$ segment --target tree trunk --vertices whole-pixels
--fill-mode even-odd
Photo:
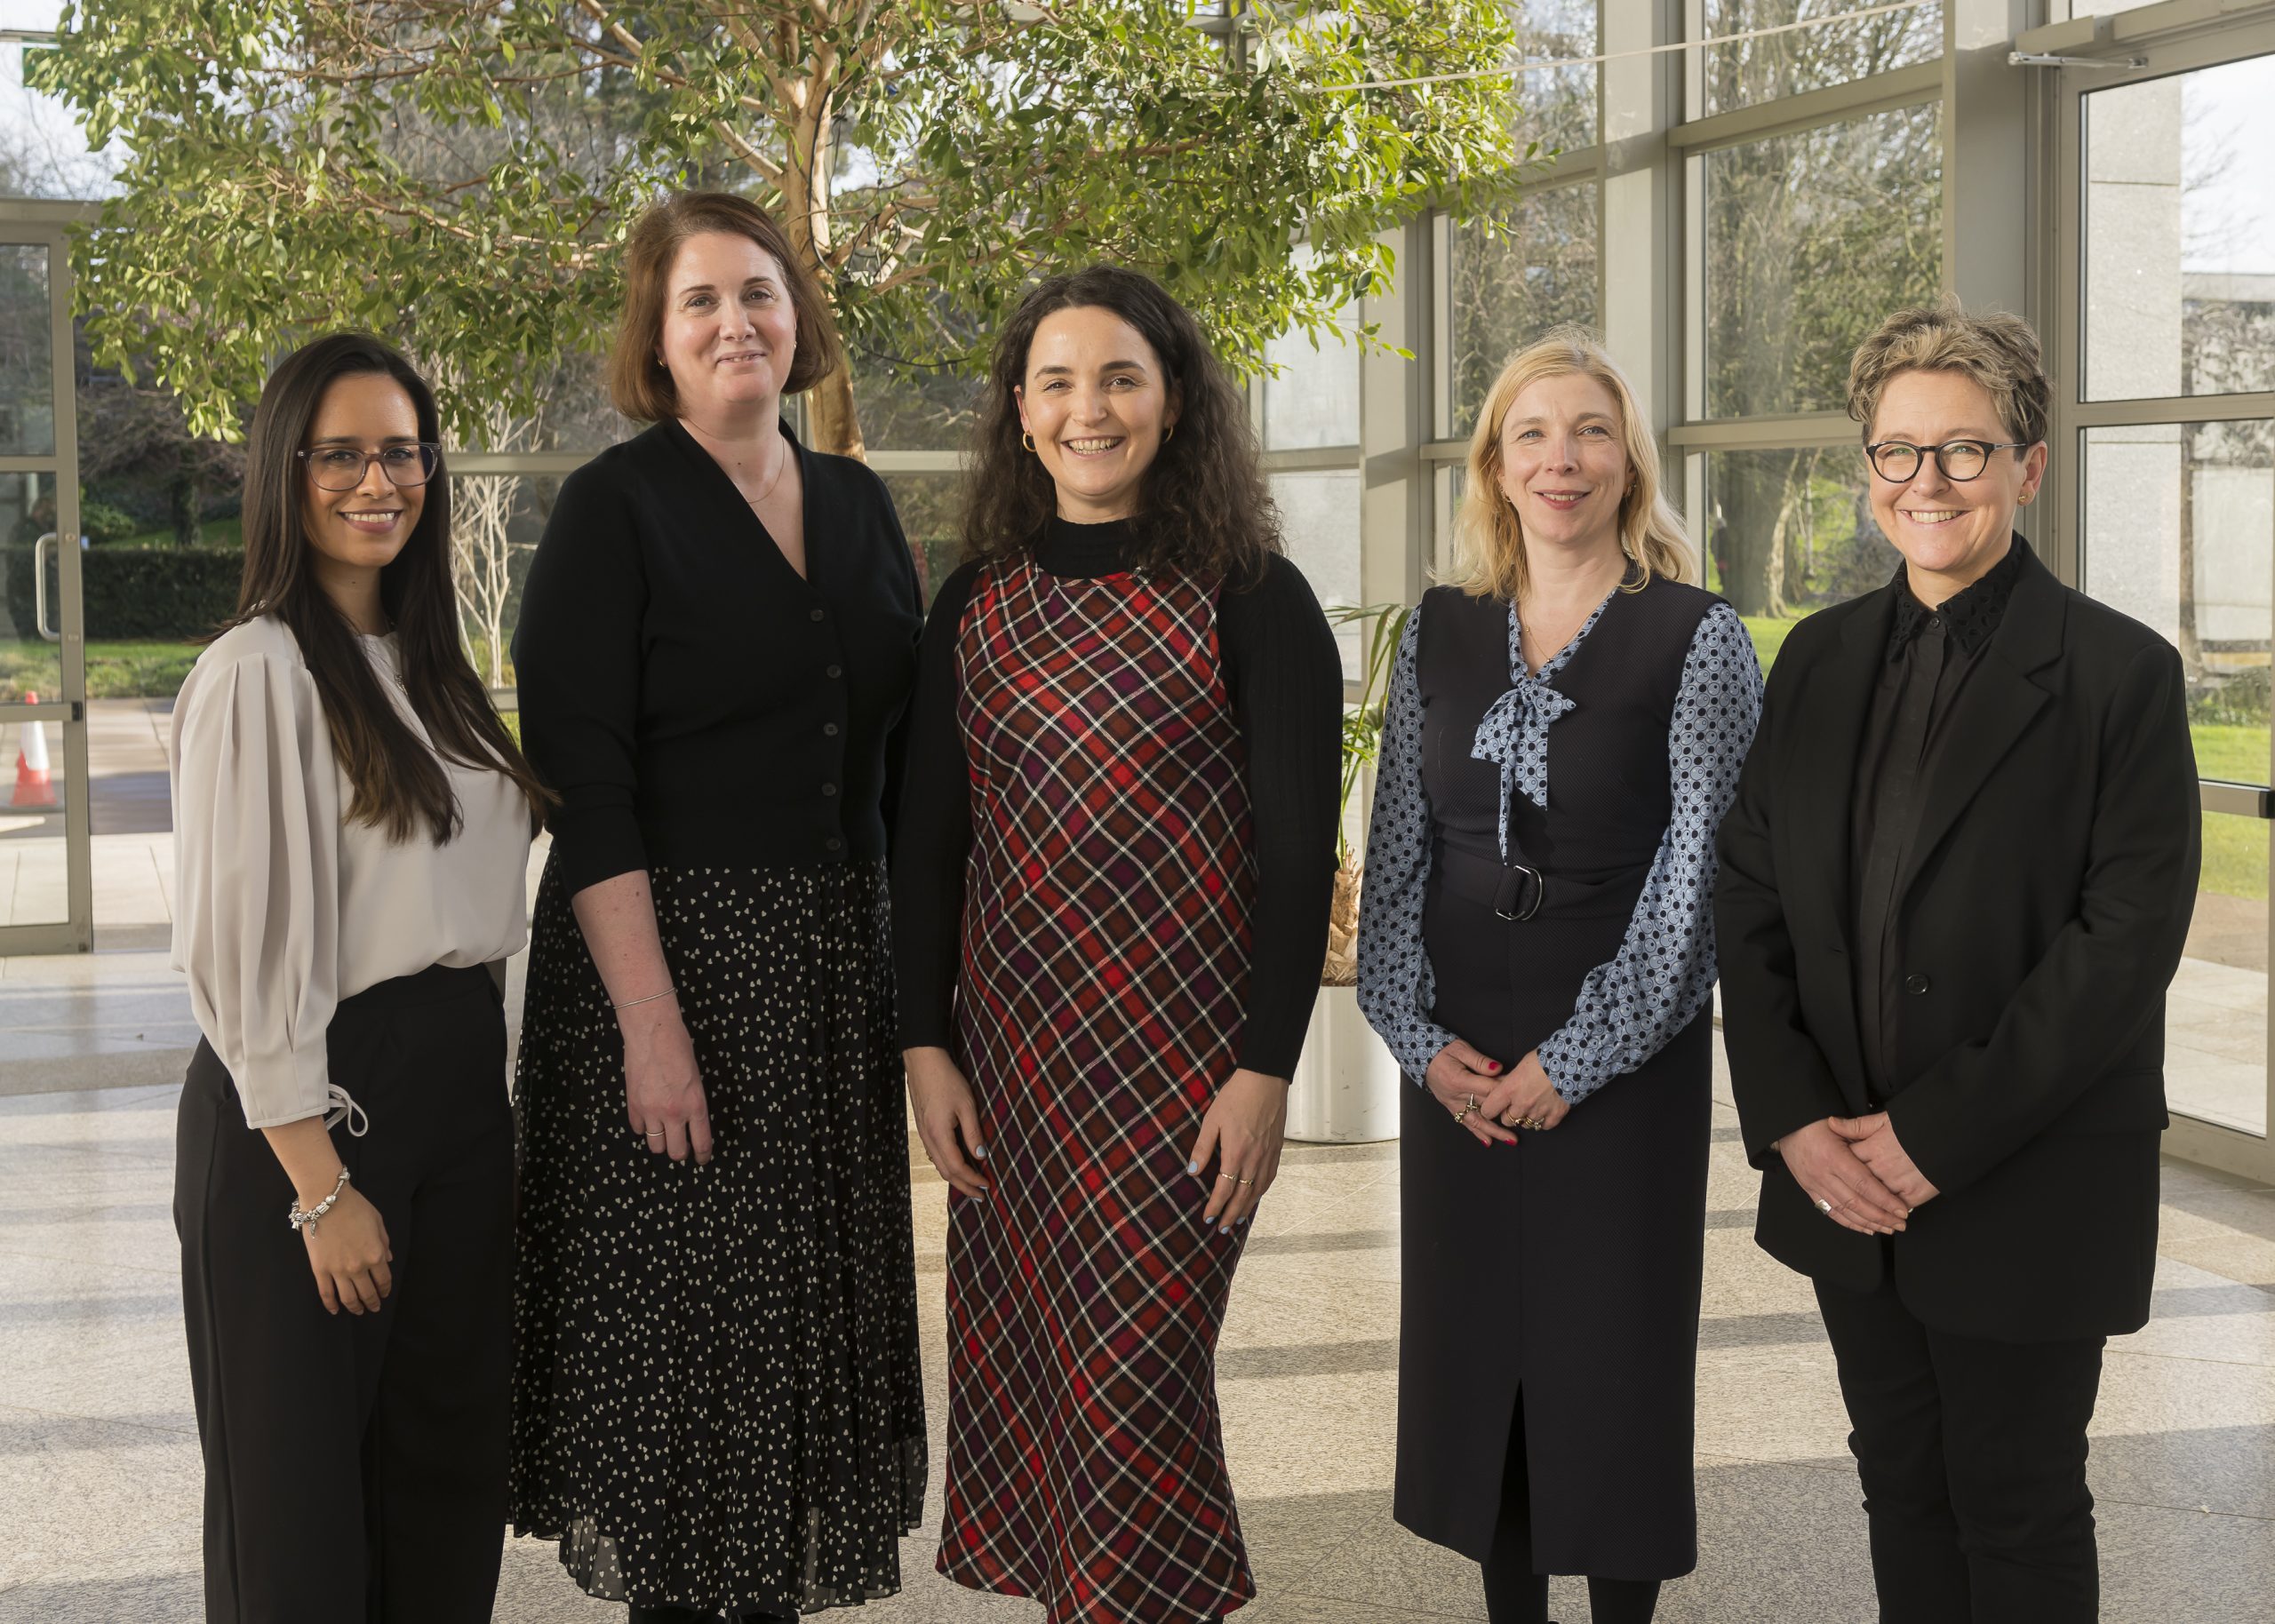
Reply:
[[[1784,468],[1774,454],[1729,457],[1717,503],[1724,535],[1722,592],[1740,615],[1777,617],[1785,614],[1785,561],[1781,520],[1784,501]]]
[[[1814,506],[1812,499],[1813,480],[1822,452],[1814,450],[1795,453],[1788,469],[1782,514],[1784,590],[1790,600],[1807,601],[1813,590],[1814,553]]]
[[[807,394],[809,433],[814,450],[866,461],[866,447],[860,429],[849,365],[842,364],[814,385]]]
[[[196,547],[202,539],[201,519],[203,502],[203,482],[193,459],[196,454],[196,447],[185,447],[174,476],[168,485],[170,519],[176,546]]]

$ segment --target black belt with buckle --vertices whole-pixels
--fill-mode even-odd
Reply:
[[[1631,912],[1649,865],[1585,880],[1543,873],[1537,867],[1520,862],[1507,863],[1438,844],[1432,852],[1432,870],[1442,876],[1446,888],[1467,900],[1491,907],[1497,917],[1510,922],[1528,922],[1545,910],[1560,917],[1624,916]]]
[[[1537,913],[1545,896],[1546,882],[1539,871],[1522,864],[1505,864],[1496,891],[1493,905],[1496,915],[1505,920],[1521,922],[1529,920]]]

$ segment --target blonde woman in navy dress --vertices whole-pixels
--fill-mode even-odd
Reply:
[[[1401,1145],[1404,1238],[1396,1519],[1481,1563],[1493,1624],[1544,1624],[1549,1573],[1587,1574],[1595,1624],[1644,1624],[1661,1585],[1696,1565],[1692,1424],[1710,1104],[1712,843],[1758,719],[1761,676],[1746,631],[1728,605],[1694,585],[1697,559],[1660,494],[1656,450],[1624,378],[1586,335],[1561,330],[1516,354],[1489,392],[1471,446],[1460,580],[1426,594],[1397,652],[1361,896],[1360,1001],[1409,1077]]]

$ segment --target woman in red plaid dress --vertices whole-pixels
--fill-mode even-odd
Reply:
[[[1100,267],[1039,285],[997,345],[966,532],[968,561],[942,585],[925,633],[892,872],[902,1036],[920,1133],[952,1190],[948,1262],[950,1391],[946,1499],[938,1568],[962,1585],[1042,1601],[1050,1624],[1177,1624],[1221,1617],[1255,1594],[1224,1458],[1214,1385],[1214,1350],[1246,1224],[1277,1170],[1289,1079],[1320,979],[1334,864],[1341,683],[1338,652],[1309,587],[1284,555],[1243,405],[1186,312],[1141,275]]]

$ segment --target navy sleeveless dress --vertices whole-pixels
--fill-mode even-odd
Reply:
[[[1646,891],[1673,826],[1709,854],[1717,799],[1751,735],[1760,680],[1735,617],[1709,593],[1657,577],[1639,591],[1614,593],[1554,666],[1513,686],[1510,606],[1441,587],[1426,595],[1411,632],[1405,726],[1419,736],[1385,743],[1385,769],[1419,777],[1420,801],[1377,800],[1376,841],[1397,840],[1393,813],[1428,847],[1418,900],[1425,1021],[1510,1065],[1573,1023],[1596,972],[1629,951],[1691,953],[1687,993],[1674,1015],[1618,1007],[1643,1001],[1639,983],[1611,993],[1595,1024],[1653,1030],[1629,1047],[1643,1055],[1588,1091],[1553,1131],[1521,1133],[1515,1146],[1483,1146],[1420,1086],[1403,1097],[1401,1166],[1404,1249],[1395,1518],[1415,1532],[1482,1561],[1491,1546],[1515,1406],[1521,1405],[1535,1557],[1541,1572],[1639,1580],[1672,1579],[1696,1565],[1693,1407],[1710,1118],[1712,943],[1711,916],[1659,917],[1663,894]],[[1679,798],[1684,687],[1703,668],[1720,685],[1707,709],[1720,756],[1706,791]],[[1546,716],[1513,746],[1545,804],[1511,788],[1502,761],[1478,756],[1481,726],[1519,690]],[[1380,982],[1389,908],[1370,848],[1361,973]],[[1417,1075],[1434,1039],[1401,1056]],[[1543,1050],[1553,1079],[1572,1098],[1557,1063]],[[1382,1028],[1379,984],[1369,1012]]]

